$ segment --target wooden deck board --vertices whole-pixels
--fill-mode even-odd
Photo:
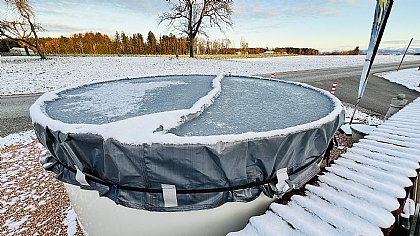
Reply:
[[[265,215],[251,218],[246,229],[231,234],[236,235],[272,235],[274,231],[281,235],[378,235],[389,234],[395,222],[395,218],[400,212],[419,172],[420,166],[420,98],[418,98],[377,128],[369,135],[362,139],[344,154],[322,173],[318,176],[318,180],[314,183],[306,185],[304,194],[291,197],[290,201],[285,204],[273,203]],[[419,236],[419,204],[417,204],[416,214],[412,220],[410,236]]]

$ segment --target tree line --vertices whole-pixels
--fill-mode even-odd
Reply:
[[[189,42],[187,37],[177,37],[173,34],[157,36],[151,31],[148,32],[146,37],[139,33],[128,35],[123,32],[117,32],[112,36],[97,32],[95,33],[91,32],[74,34],[68,37],[63,36],[56,38],[49,37],[38,39],[40,47],[46,54],[61,54],[65,55],[78,54],[88,54],[99,55],[103,54],[126,55],[185,55],[189,54]],[[201,38],[195,38],[193,45],[193,52],[196,54],[205,54],[209,55],[224,54],[260,54],[270,50],[267,48],[258,47],[256,48],[248,48],[248,44],[241,43],[241,48],[232,47],[232,42],[228,39],[219,39],[213,40]],[[319,55],[319,50],[308,48],[280,48],[278,47],[271,50],[273,53],[280,54],[315,55]],[[4,39],[0,41],[0,52],[7,52],[13,47],[19,47],[19,44],[12,40]],[[34,42],[33,38],[28,39],[28,42]]]
[[[76,53],[81,54],[145,54],[184,54],[186,43],[190,57],[194,57],[194,44],[199,34],[205,34],[202,26],[216,26],[223,31],[223,26],[232,26],[232,21],[231,17],[233,0],[173,0],[175,1],[166,0],[170,11],[162,13],[159,17],[159,22],[167,22],[177,31],[184,34],[185,38],[177,39],[174,35],[162,36],[158,41],[153,33],[149,32],[145,43],[141,34],[136,34],[129,36],[122,34],[116,34],[113,40],[106,35],[95,33],[76,34],[71,37],[49,38],[38,39],[38,32],[43,30],[42,26],[35,22],[35,14],[28,0],[4,0],[7,6],[18,15],[13,21],[0,16],[0,39],[5,39],[13,41],[25,48],[27,54],[29,55],[28,46],[39,54],[42,59],[46,58],[44,52],[51,53],[72,54]]]
[[[355,49],[346,51],[336,51],[325,53],[325,55],[358,55],[360,54],[360,50],[358,45]]]
[[[146,37],[139,33],[131,35],[127,35],[123,32],[116,32],[113,37],[98,32],[94,33],[93,32],[74,34],[72,36],[68,37],[61,36],[60,38],[40,38],[40,46],[49,54],[107,54],[128,55],[139,54],[143,55],[186,54],[188,49],[186,38],[178,38],[172,34],[168,35],[164,35],[157,38],[153,32],[149,31]]]
[[[233,0],[172,0],[166,0],[170,9],[159,16],[159,23],[166,22],[176,31],[180,32],[183,36],[179,38],[172,34],[160,36],[158,39],[153,32],[149,31],[145,39],[141,33],[127,35],[123,32],[117,32],[112,38],[105,34],[92,32],[75,34],[69,37],[50,38],[38,38],[38,32],[44,28],[35,21],[35,14],[28,0],[4,0],[10,9],[17,13],[18,17],[11,21],[0,16],[0,51],[7,51],[12,47],[19,46],[24,48],[29,56],[29,47],[39,54],[42,59],[46,58],[44,52],[48,54],[115,54],[122,55],[139,54],[143,55],[188,54],[192,57],[196,54],[232,54],[236,53],[257,54],[265,52],[269,48],[248,48],[248,43],[242,39],[240,48],[232,48],[230,40],[226,39],[217,40],[200,39],[197,35],[202,34],[206,35],[203,28],[215,26],[222,31],[226,27],[231,27],[233,23],[231,17]],[[283,54],[319,55],[319,50],[307,48],[275,48],[272,53]]]

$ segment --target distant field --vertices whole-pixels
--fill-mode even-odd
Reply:
[[[191,59],[185,56],[177,58],[173,56],[139,56],[135,57],[131,56],[102,56],[49,56],[47,60],[41,60],[37,57],[1,57],[0,76],[2,80],[2,86],[0,86],[0,95],[26,94],[39,93],[70,86],[77,86],[88,83],[127,78],[136,78],[146,76],[178,74],[203,74],[216,75],[221,73],[237,75],[251,75],[268,74],[279,72],[319,69],[325,68],[363,65],[365,59],[364,55],[354,56],[288,56],[270,57],[266,56],[250,57],[254,55],[224,55],[220,57]],[[374,63],[400,62],[401,56],[397,55],[378,55]],[[405,60],[419,60],[418,56],[407,56]]]
[[[266,58],[279,57],[296,56],[300,56],[297,54],[210,54],[197,54],[193,57],[204,59],[235,59],[258,58]],[[121,55],[113,54],[50,54],[47,56],[72,57],[76,57],[74,56],[81,57],[176,57],[176,55],[164,55],[142,54],[119,54]],[[185,54],[186,55],[179,55],[179,57],[185,58],[190,56]]]

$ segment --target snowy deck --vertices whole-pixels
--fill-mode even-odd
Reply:
[[[399,214],[418,174],[420,159],[420,98],[418,98],[377,128],[369,135],[357,143],[338,159],[331,167],[327,167],[325,172],[319,175],[315,183],[306,185],[304,195],[294,195],[286,205],[273,203],[264,215],[251,218],[247,226],[241,231],[229,234],[230,236],[245,235],[377,235],[388,234],[395,221],[395,216]]]

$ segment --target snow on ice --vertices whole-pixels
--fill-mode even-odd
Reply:
[[[64,133],[87,133],[100,135],[106,139],[112,138],[127,144],[157,143],[196,144],[194,143],[207,144],[214,144],[218,142],[233,142],[239,140],[252,139],[276,136],[314,128],[322,125],[335,119],[342,112],[343,108],[341,103],[336,97],[325,91],[308,85],[294,82],[286,82],[288,83],[312,89],[328,97],[333,105],[333,109],[329,114],[322,118],[311,122],[282,129],[276,129],[263,132],[249,132],[238,134],[231,134],[200,136],[179,136],[169,133],[159,131],[166,131],[175,128],[184,122],[188,121],[187,117],[195,117],[203,112],[205,108],[211,106],[218,95],[222,90],[221,80],[224,78],[224,74],[220,74],[213,79],[212,88],[209,93],[201,98],[189,109],[172,110],[135,117],[99,125],[95,124],[71,124],[65,123],[59,120],[52,119],[45,111],[45,103],[53,100],[59,97],[62,90],[48,92],[43,95],[31,106],[30,111],[32,121],[45,127],[47,126],[53,130],[59,130]],[[143,134],[139,136],[139,131]]]

